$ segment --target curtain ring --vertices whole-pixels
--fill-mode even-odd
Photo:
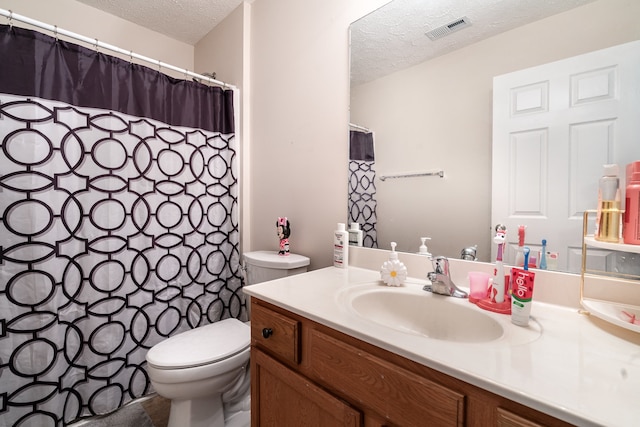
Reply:
[[[56,40],[57,42],[58,40],[58,29],[57,25],[54,25],[54,36]]]
[[[133,64],[133,53],[131,49],[130,52],[130,64]]]
[[[13,27],[13,13],[10,9],[9,11],[9,21],[10,31]]]
[[[158,67],[158,72],[162,71],[161,70],[161,62],[162,61],[158,60],[158,65],[157,63]]]
[[[98,45],[99,41],[96,37],[95,40],[94,48],[97,54],[98,52],[99,54],[99,47]]]

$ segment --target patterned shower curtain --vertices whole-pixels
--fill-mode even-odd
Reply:
[[[83,417],[110,412],[127,402],[151,392],[144,356],[150,347],[169,336],[188,329],[230,317],[247,319],[239,265],[237,146],[234,136],[233,92],[191,81],[174,80],[162,73],[32,31],[0,25],[0,426],[61,426]]]
[[[349,195],[348,208],[349,223],[359,223],[363,233],[363,247],[377,248],[377,205],[375,179],[375,159],[373,133],[351,130],[350,134],[349,159],[349,180],[348,191]]]

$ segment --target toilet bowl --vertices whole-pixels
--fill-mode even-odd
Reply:
[[[168,427],[225,427],[225,418],[223,401],[224,393],[238,387],[238,382],[246,382],[248,391],[250,344],[250,326],[236,319],[227,319],[183,332],[165,340],[152,347],[147,354],[147,370],[151,383],[158,394],[172,401]]]
[[[147,371],[152,385],[158,394],[171,400],[171,406],[168,427],[250,427],[250,380],[249,369],[250,347],[250,325],[235,319],[226,319],[180,333],[153,346],[147,354]],[[257,251],[244,254],[247,286],[266,281],[306,272],[310,258],[294,254],[280,256],[274,251]]]

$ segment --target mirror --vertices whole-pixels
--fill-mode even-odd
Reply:
[[[458,259],[463,248],[476,245],[478,260],[490,262],[495,223],[491,225],[493,77],[639,39],[640,29],[631,12],[629,3],[622,0],[579,0],[560,2],[540,2],[505,0],[492,2],[492,6],[474,10],[463,0],[395,0],[353,23],[350,28],[351,70],[350,123],[372,130],[375,150],[376,239],[378,248],[389,249],[391,240],[397,242],[397,250],[417,253],[421,237],[430,237],[429,252]],[[452,24],[450,34],[432,41],[425,32]],[[443,176],[435,175],[380,179],[387,176],[420,174],[444,171]],[[517,238],[517,230],[510,230],[511,238]],[[555,251],[551,243],[547,250]]]

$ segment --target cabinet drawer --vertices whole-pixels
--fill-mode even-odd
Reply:
[[[296,363],[300,363],[300,322],[283,315],[267,309],[257,304],[253,304],[251,310],[251,333],[252,345],[261,347],[273,355],[285,361]]]
[[[542,427],[542,425],[522,417],[513,413],[502,408],[497,408],[497,420],[496,425],[499,427]]]
[[[465,396],[459,393],[424,378],[316,330],[309,332],[309,364],[314,376],[328,387],[344,395],[358,397],[359,402],[386,418],[392,424],[402,426],[428,425],[433,426],[463,426],[465,417]]]

